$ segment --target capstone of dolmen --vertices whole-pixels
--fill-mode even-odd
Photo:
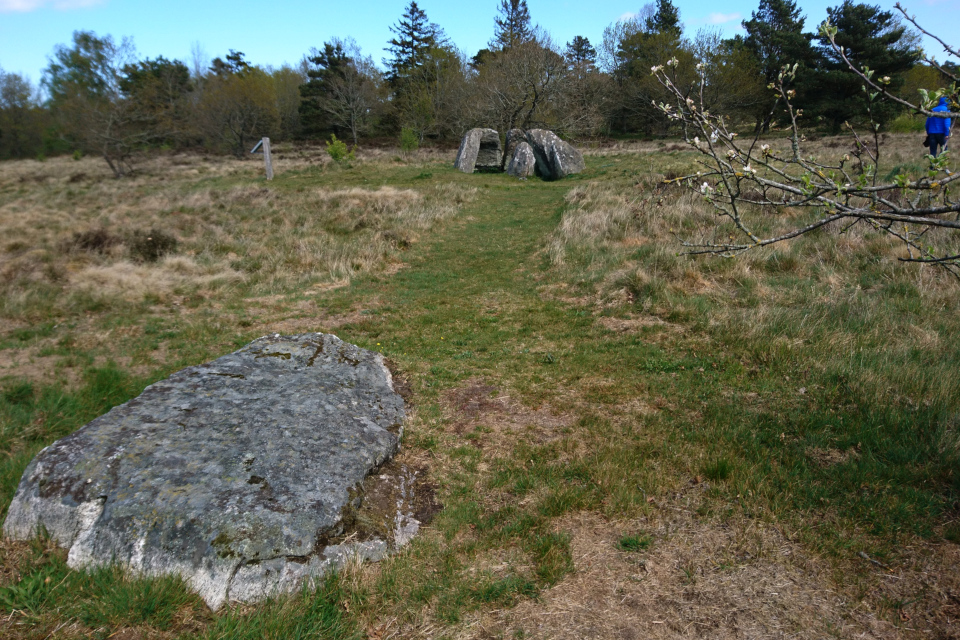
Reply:
[[[526,140],[531,146],[536,157],[537,169],[538,174],[549,180],[561,179],[569,175],[582,172],[585,168],[584,158],[579,150],[561,139],[551,131],[539,129],[533,129],[526,132]]]
[[[141,575],[180,575],[214,610],[227,601],[253,602],[280,592],[289,592],[354,555],[377,560],[387,553],[390,540],[345,541],[345,515],[358,506],[357,485],[397,451],[405,410],[382,356],[324,334],[263,337],[236,352],[202,365],[183,369],[40,452],[25,470],[3,528],[8,537],[27,540],[44,528],[57,544],[69,550],[68,565],[77,568],[117,563]]]
[[[515,146],[514,151],[507,170],[508,175],[524,179],[535,175],[536,159],[532,147],[525,141],[521,141]]]
[[[469,174],[478,169],[483,170],[497,170],[501,168],[502,154],[499,133],[492,129],[483,129],[479,128],[468,131],[462,139],[454,167],[461,171]]]

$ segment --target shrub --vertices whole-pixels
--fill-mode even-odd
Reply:
[[[899,116],[888,124],[887,131],[895,133],[912,133],[923,132],[925,129],[925,119],[909,113],[904,113]]]
[[[138,230],[131,233],[128,240],[129,251],[132,259],[142,262],[154,262],[163,256],[175,252],[177,245],[177,239],[172,235],[160,229],[154,228],[149,231]]]
[[[355,159],[355,150],[349,149],[347,145],[344,141],[338,140],[336,136],[332,134],[331,140],[326,142],[327,151],[333,161],[340,165]]]
[[[410,128],[404,128],[401,131],[400,144],[401,151],[405,154],[417,150],[419,146],[419,140],[415,132]]]

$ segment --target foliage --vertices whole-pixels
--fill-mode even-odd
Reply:
[[[401,130],[400,141],[400,148],[403,153],[410,153],[418,149],[419,145],[419,138],[413,129],[409,128],[404,128]]]
[[[350,150],[345,142],[337,139],[336,135],[332,135],[330,140],[326,142],[326,146],[327,152],[331,159],[339,165],[355,160],[355,150]]]
[[[758,9],[751,14],[751,19],[742,23],[747,35],[741,45],[752,56],[754,64],[759,70],[760,79],[763,87],[775,81],[785,64],[798,65],[797,75],[799,87],[795,87],[803,99],[805,90],[816,91],[816,83],[811,80],[809,88],[805,83],[818,65],[816,53],[811,43],[814,35],[804,32],[805,18],[800,14],[800,9],[793,0],[761,0]],[[768,130],[774,117],[773,106],[777,97],[767,95],[753,111],[757,127]]]
[[[224,72],[206,78],[199,104],[199,126],[212,143],[225,146],[238,158],[244,157],[249,152],[250,141],[270,135],[280,126],[280,115],[271,76],[260,68],[247,66],[234,73]]]
[[[844,122],[875,123],[882,126],[901,111],[901,106],[894,102],[872,102],[867,96],[858,77],[850,72],[848,63],[859,69],[870,69],[879,77],[889,78],[884,84],[893,92],[897,92],[904,83],[903,74],[910,70],[919,59],[918,40],[909,33],[892,12],[882,10],[878,7],[845,0],[840,6],[828,9],[828,22],[835,30],[832,36],[822,31],[819,38],[821,51],[824,60],[823,71],[817,78],[817,88],[820,98],[812,105],[817,115],[824,118],[833,132],[838,132]]]
[[[124,40],[118,44],[109,36],[101,38],[92,32],[74,32],[72,48],[58,46],[50,63],[45,72],[43,83],[50,95],[50,106],[67,136],[84,151],[100,155],[107,163],[115,176],[120,177],[132,171],[131,157],[133,152],[156,138],[157,132],[150,124],[142,102],[128,98],[124,92],[124,71],[132,62],[135,55],[132,41]]]
[[[18,74],[5,72],[0,68],[0,159],[34,157],[41,151],[43,143],[42,130],[49,120],[47,112],[34,99],[34,89],[28,79]]]
[[[565,57],[570,65],[575,68],[582,68],[588,70],[593,70],[595,66],[597,58],[597,54],[596,50],[591,44],[588,38],[578,35],[573,40],[567,43],[565,53]]]
[[[679,11],[671,0],[656,0],[655,11],[649,17],[645,18],[644,24],[646,33],[652,33],[665,34],[677,38],[681,37],[682,29],[680,18]]]
[[[529,11],[526,0],[501,0],[497,15],[494,20],[495,24],[494,35],[488,46],[493,51],[504,51],[518,45],[532,41],[534,37]]]
[[[405,81],[415,70],[424,65],[431,50],[446,44],[446,37],[440,27],[429,21],[425,12],[419,8],[415,0],[412,0],[396,25],[389,27],[394,36],[389,42],[387,50],[392,57],[384,60],[384,64],[389,68],[388,80],[395,89],[400,89]]]

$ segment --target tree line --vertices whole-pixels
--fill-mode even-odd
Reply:
[[[297,66],[266,67],[250,63],[242,52],[233,50],[207,63],[197,51],[191,64],[163,57],[139,59],[131,40],[76,31],[71,44],[57,45],[38,87],[19,74],[0,72],[0,158],[24,158],[69,152],[101,155],[117,176],[127,173],[134,153],[147,148],[204,148],[243,155],[261,135],[280,140],[316,140],[335,135],[357,144],[362,139],[399,136],[416,142],[457,140],[466,129],[479,125],[499,129],[545,127],[565,137],[666,135],[674,125],[655,105],[670,98],[650,70],[668,60],[676,64],[678,87],[702,93],[705,106],[730,118],[731,125],[765,130],[782,125],[768,88],[785,64],[796,65],[794,105],[825,131],[838,131],[844,122],[866,119],[867,100],[860,83],[822,35],[807,30],[806,20],[793,0],[763,0],[743,26],[746,34],[724,39],[713,29],[685,35],[678,10],[671,0],[657,0],[632,17],[611,24],[596,45],[582,35],[561,46],[534,23],[525,0],[501,0],[488,46],[470,56],[456,46],[413,0],[394,24],[380,65],[350,38],[334,38],[306,54]],[[931,90],[945,83],[942,70],[922,61],[919,36],[895,15],[876,6],[845,0],[824,16],[837,28],[836,41],[853,61],[889,79],[889,88],[913,99],[919,89]],[[904,113],[902,107],[890,102],[872,108],[871,119],[886,127]]]

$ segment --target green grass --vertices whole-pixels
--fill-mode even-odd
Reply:
[[[82,304],[42,317],[56,306],[4,306],[8,318],[29,309],[31,326],[3,334],[4,349],[40,348],[64,370],[82,370],[73,387],[60,380],[7,379],[0,395],[0,503],[5,511],[24,467],[36,451],[178,368],[215,358],[262,334],[272,321],[296,321],[307,330],[333,330],[327,319],[349,314],[334,330],[341,338],[384,353],[411,384],[417,417],[406,427],[405,446],[429,456],[443,509],[428,532],[365,579],[331,578],[310,592],[204,618],[183,636],[213,638],[359,637],[367,622],[428,619],[452,628],[473,614],[536,598],[576,570],[566,517],[585,510],[613,520],[655,516],[658,500],[700,476],[710,481],[702,512],[763,518],[796,533],[807,548],[844,562],[861,550],[894,563],[905,541],[956,540],[951,510],[960,496],[960,447],[956,446],[960,352],[956,289],[879,256],[885,248],[867,236],[843,246],[834,235],[812,238],[737,262],[678,258],[667,231],[673,213],[650,199],[600,239],[566,235],[563,263],[554,260],[558,230],[568,217],[583,215],[567,198],[572,189],[599,185],[629,202],[651,197],[656,175],[691,166],[689,153],[662,156],[618,155],[588,159],[588,172],[561,182],[519,181],[493,174],[466,176],[441,163],[356,165],[334,172],[309,168],[279,174],[271,187],[284,195],[307,187],[433,189],[452,182],[478,192],[455,216],[393,249],[407,267],[392,275],[360,269],[347,287],[316,291],[294,279],[260,279],[242,286],[186,293],[180,306],[154,300]],[[2,585],[2,606],[23,611],[41,629],[70,619],[90,630],[142,625],[164,630],[197,606],[177,582],[127,580],[113,570],[76,575],[54,559],[33,555],[18,582]],[[502,433],[485,423],[460,434],[445,397],[475,379],[493,385],[528,411],[555,409],[566,417],[544,436],[533,425]],[[646,551],[652,537],[630,532],[617,541],[622,551]],[[350,221],[339,220],[326,230],[353,239]],[[108,330],[117,342],[90,345],[89,334]],[[237,216],[273,216],[258,205],[236,210]],[[130,357],[129,366],[101,364],[119,352]],[[64,579],[94,595],[51,587]],[[622,332],[604,323],[635,321],[649,319]],[[217,179],[225,187],[252,182],[243,176]],[[624,241],[641,235],[647,244]]]
[[[649,535],[643,534],[639,534],[637,535],[626,535],[620,538],[617,545],[619,550],[629,552],[638,552],[646,550],[652,545],[652,539]]]

